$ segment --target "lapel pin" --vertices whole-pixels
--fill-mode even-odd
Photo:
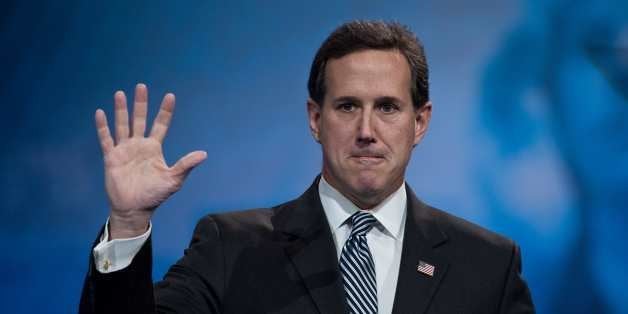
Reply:
[[[428,276],[431,277],[433,277],[435,270],[435,266],[420,260],[418,265],[417,266],[417,270],[418,272]]]

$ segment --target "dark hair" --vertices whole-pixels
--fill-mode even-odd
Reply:
[[[345,23],[332,32],[318,50],[312,64],[308,82],[308,90],[311,99],[322,105],[326,90],[325,83],[325,70],[328,60],[340,58],[351,53],[367,49],[388,50],[396,49],[405,57],[410,67],[411,77],[411,94],[414,107],[418,109],[429,100],[428,81],[428,69],[423,46],[416,36],[405,26],[396,22],[370,21],[362,21],[358,20]]]

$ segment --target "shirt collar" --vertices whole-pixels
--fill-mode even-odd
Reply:
[[[397,239],[401,238],[402,223],[406,209],[407,199],[405,181],[399,188],[385,199],[379,204],[369,211],[385,229],[389,235]],[[344,224],[344,223],[351,215],[360,210],[359,208],[326,181],[322,175],[318,186],[321,202],[331,228],[334,232]]]

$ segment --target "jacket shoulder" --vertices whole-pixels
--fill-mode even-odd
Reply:
[[[509,259],[515,249],[516,245],[514,241],[505,236],[490,230],[477,224],[434,207],[427,206],[429,211],[431,211],[440,229],[444,232],[451,243],[463,250],[474,251],[478,253],[489,253]]]
[[[200,219],[197,224],[195,229],[194,234],[209,232],[221,237],[228,236],[246,237],[247,235],[256,237],[268,235],[274,231],[273,217],[274,217],[285,208],[294,206],[295,199],[272,207],[262,208],[254,208],[207,214]]]

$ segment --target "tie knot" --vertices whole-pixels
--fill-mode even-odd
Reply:
[[[352,225],[352,228],[350,236],[363,236],[367,234],[377,221],[375,217],[369,213],[363,212],[358,211],[350,217]]]

